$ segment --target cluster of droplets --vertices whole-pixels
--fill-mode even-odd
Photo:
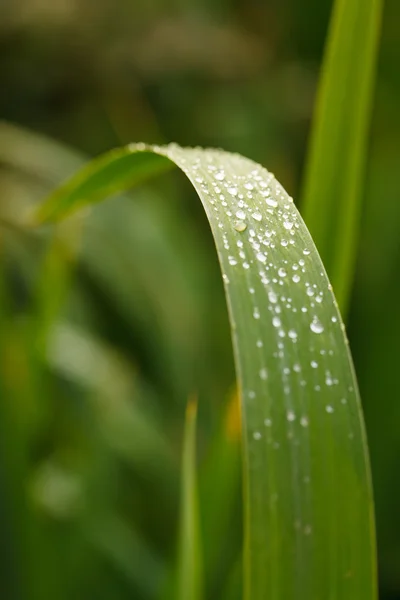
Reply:
[[[256,289],[261,285],[265,291],[265,303],[261,304],[259,300],[252,302],[252,316],[260,328],[269,319],[276,338],[277,349],[274,355],[278,361],[277,366],[282,374],[282,390],[287,399],[291,397],[293,376],[301,388],[321,392],[321,384],[332,391],[339,383],[338,377],[324,366],[325,362],[321,359],[334,353],[332,349],[327,350],[323,346],[329,343],[329,333],[335,325],[342,326],[335,314],[327,323],[321,316],[326,313],[320,309],[326,301],[332,304],[332,295],[326,292],[326,280],[323,271],[316,277],[307,261],[314,258],[310,249],[301,232],[300,219],[291,199],[270,173],[244,158],[224,154],[224,166],[221,166],[221,152],[210,153],[204,167],[204,155],[194,149],[192,159],[183,158],[179,149],[169,148],[168,153],[173,156],[199,189],[203,197],[206,209],[217,226],[228,257],[228,267],[223,274],[224,283],[229,286],[231,277],[228,269],[242,270],[244,274],[248,273],[248,289],[251,299],[256,297]],[[287,352],[288,344],[295,345],[305,334],[304,323],[309,330],[310,348],[315,355],[303,368],[297,363],[290,369],[286,364],[292,354]],[[313,423],[305,411],[298,415],[289,407],[286,416],[288,424],[306,430]],[[262,363],[264,341],[260,338],[255,342],[260,358],[258,373],[260,391],[269,381],[268,370]],[[335,412],[337,405],[333,400],[323,408],[328,416]],[[253,436],[256,441],[263,439],[262,431],[255,431]],[[250,391],[247,395],[249,401],[257,397],[256,391]],[[269,417],[264,423],[271,428],[272,421]],[[312,343],[313,338],[321,341]],[[297,313],[295,319],[289,316]],[[299,297],[303,303],[299,307]],[[295,303],[291,294],[296,296]],[[319,373],[323,369],[323,378]]]

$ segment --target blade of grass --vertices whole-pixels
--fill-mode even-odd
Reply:
[[[202,522],[202,535],[204,554],[204,566],[208,587],[216,594],[216,588],[221,587],[221,580],[230,568],[232,562],[240,552],[242,540],[242,524],[239,512],[241,508],[239,493],[241,481],[241,462],[240,458],[241,446],[241,426],[238,394],[236,388],[231,395],[224,412],[224,417],[212,441],[201,471],[200,486],[200,502]]]
[[[353,275],[357,245],[363,182],[368,145],[368,129],[370,120],[383,0],[336,0],[334,7],[323,65],[311,137],[304,184],[302,203],[302,214],[321,256],[334,288],[336,297],[342,312],[346,313]]]
[[[197,487],[196,460],[196,431],[197,403],[196,399],[190,399],[187,406],[182,457],[181,509],[180,514],[180,523],[179,546],[177,570],[177,588],[174,597],[178,600],[185,600],[189,599],[198,600],[202,599],[202,564]]]
[[[49,219],[59,220],[75,209],[106,196],[112,185],[99,175],[99,171],[119,159],[123,153],[154,152],[174,162],[186,173],[201,199],[214,235],[227,298],[242,407],[243,428],[245,519],[244,580],[245,600],[293,600],[299,597],[350,600],[372,600],[376,598],[376,550],[370,472],[358,391],[343,324],[323,266],[309,233],[289,196],[271,174],[253,161],[217,150],[183,149],[175,145],[161,148],[131,145],[118,153],[113,152],[85,168],[85,180],[80,173],[46,201],[40,212]],[[134,160],[124,163],[134,170]]]

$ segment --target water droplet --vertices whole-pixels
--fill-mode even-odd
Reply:
[[[310,525],[306,525],[304,528],[304,534],[306,535],[310,535],[312,532],[312,527]]]
[[[244,220],[246,217],[246,213],[244,211],[240,210],[239,209],[236,213],[236,217],[240,220]]]
[[[262,262],[263,263],[265,263],[267,259],[266,260],[266,256],[262,253],[260,251],[256,256],[258,260]]]
[[[214,176],[218,181],[223,181],[225,179],[225,175],[223,171],[222,170],[217,172],[216,172]]]
[[[331,374],[328,372],[326,372],[326,377],[325,382],[327,386],[332,386],[334,382],[333,381]]]
[[[341,403],[345,405],[346,403],[347,405],[347,399],[346,398],[342,398],[341,401]]]
[[[314,333],[319,334],[323,332],[324,331],[324,327],[323,326],[320,322],[317,317],[314,317],[313,320],[310,325],[310,328]]]
[[[264,425],[267,427],[271,427],[272,423],[272,420],[268,418],[267,417],[264,421]]]
[[[268,377],[268,373],[266,368],[262,368],[259,372],[259,375],[262,380],[266,380]]]
[[[306,416],[302,416],[300,420],[300,423],[302,427],[307,427],[309,423],[308,418]]]
[[[236,220],[234,224],[234,227],[236,231],[241,232],[245,231],[247,227],[247,225],[244,221],[240,220]]]
[[[254,308],[253,313],[254,320],[255,319],[260,319],[260,313],[258,308]]]
[[[277,303],[278,297],[277,299],[277,295],[274,292],[270,291],[269,290],[268,295],[269,301],[272,303]]]
[[[301,366],[297,363],[296,362],[293,366],[293,371],[297,372],[298,374],[301,370]]]
[[[318,367],[318,363],[315,361],[311,361],[311,363],[310,363],[312,368],[314,368],[314,369]]]
[[[272,320],[273,326],[276,327],[280,327],[281,325],[281,321],[279,317],[275,316],[274,316]]]
[[[299,275],[298,274],[294,274],[292,278],[293,282],[298,283],[300,280],[301,279]]]
[[[256,221],[260,222],[262,219],[262,215],[260,213],[256,212],[255,211],[252,215],[252,216]]]
[[[286,230],[291,230],[293,227],[293,222],[287,220],[285,221],[284,221],[283,225]]]
[[[336,323],[338,319],[337,318],[336,316],[333,316],[331,320],[332,320],[333,323]]]
[[[244,184],[244,187],[248,190],[253,190],[254,188],[253,184],[249,182],[248,182]]]
[[[283,247],[287,247],[288,245],[288,241],[284,239],[281,240],[281,244]]]
[[[331,413],[330,414],[334,412],[334,408],[330,405],[327,405],[325,408],[327,413]]]
[[[259,348],[263,347],[263,341],[261,340],[257,340],[256,345]]]
[[[278,271],[278,275],[281,277],[285,277],[287,274],[285,270],[286,269],[280,268]]]
[[[273,208],[278,206],[278,202],[275,199],[271,198],[266,198],[266,200],[265,201],[268,206],[273,207]]]
[[[314,290],[310,287],[308,287],[306,291],[307,295],[310,297],[312,297],[314,294]]]
[[[229,256],[228,261],[229,259],[229,263],[232,267],[233,266],[237,265],[237,261],[233,256]]]
[[[295,330],[291,329],[290,329],[288,333],[289,338],[293,339],[293,340],[297,339],[297,332]]]
[[[230,195],[236,197],[238,193],[238,189],[235,187],[228,187],[227,190]]]
[[[254,441],[255,440],[257,441],[260,440],[262,436],[260,432],[256,431],[253,434]]]
[[[303,252],[304,255],[308,255],[310,254],[310,250],[306,249],[304,249]]]
[[[295,421],[296,417],[295,413],[291,410],[287,412],[287,419],[290,423],[291,422]]]

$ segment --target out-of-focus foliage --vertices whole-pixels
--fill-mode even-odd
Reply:
[[[135,202],[120,197],[96,208],[85,223],[75,220],[51,239],[49,230],[31,236],[17,227],[33,204],[80,165],[83,157],[134,140],[220,146],[247,155],[268,166],[297,198],[321,57],[331,6],[330,0],[214,0],[166,1],[160,0],[4,0],[0,5],[0,119],[47,135],[76,149],[76,153],[2,123],[0,130],[0,242],[1,270],[0,325],[1,376],[0,381],[0,474],[1,580],[5,598],[147,599],[161,597],[175,558],[184,406],[190,392],[200,398],[199,429],[200,497],[215,493],[215,503],[204,503],[203,527],[212,530],[215,522],[223,531],[207,583],[208,598],[240,599],[240,500],[231,491],[240,489],[236,451],[237,421],[228,408],[234,378],[225,304],[207,223],[188,185],[172,174],[154,186],[135,190]],[[397,171],[400,158],[398,106],[400,99],[400,6],[397,0],[386,0],[357,263],[349,320],[349,335],[364,404],[375,486],[382,600],[400,598],[400,540],[399,503],[400,420],[398,366],[400,283],[400,185]],[[214,482],[218,482],[227,499],[219,498]],[[25,558],[36,556],[34,569]],[[34,342],[31,353],[22,350]],[[44,357],[40,347],[51,349]]]

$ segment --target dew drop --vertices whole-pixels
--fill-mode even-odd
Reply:
[[[225,175],[223,171],[219,171],[213,176],[219,181],[223,181],[225,179]]]
[[[275,316],[274,316],[272,320],[273,326],[276,327],[280,327],[281,325],[281,321],[279,317]]]
[[[236,231],[241,232],[245,231],[247,227],[247,225],[244,221],[240,220],[236,220],[234,224],[234,227]]]
[[[267,205],[274,208],[278,206],[278,202],[274,199],[270,198],[266,198],[266,200],[265,200]]]
[[[278,271],[278,275],[283,278],[284,277],[287,275],[286,271],[284,270],[286,269],[280,268]]]
[[[238,189],[235,187],[228,187],[227,190],[230,195],[236,197],[238,193]]]
[[[272,420],[268,418],[267,417],[264,421],[264,425],[267,427],[271,427],[272,423]]]
[[[297,332],[295,330],[291,329],[290,329],[288,333],[289,338],[291,338],[293,340],[297,339]]]
[[[256,256],[257,258],[260,262],[265,263],[267,259],[266,260],[266,256],[263,253],[259,252]]]
[[[259,373],[259,375],[262,380],[266,380],[268,377],[268,373],[266,368],[262,368]]]
[[[319,334],[323,332],[324,331],[324,327],[323,326],[320,322],[317,317],[314,317],[313,320],[310,325],[310,328],[314,333]]]
[[[325,408],[327,413],[331,413],[330,414],[334,412],[334,408],[330,405],[327,405]]]
[[[236,213],[236,217],[240,220],[244,220],[246,217],[246,213],[244,211],[240,210],[239,209]]]
[[[253,433],[253,437],[256,441],[260,440],[262,436],[260,432],[257,431]]]
[[[308,418],[306,416],[302,416],[300,420],[300,423],[302,427],[307,427],[309,423]]]
[[[255,308],[253,311],[253,315],[254,319],[260,319],[260,313],[258,309],[259,308]]]
[[[277,295],[274,292],[270,291],[269,290],[268,295],[269,301],[272,303],[277,303],[278,297],[277,299]]]
[[[303,252],[304,255],[308,255],[310,254],[310,250],[306,249],[304,249]]]
[[[318,367],[318,363],[315,361],[311,361],[311,363],[310,363],[312,368],[316,369]]]
[[[287,419],[290,423],[291,422],[295,421],[296,417],[295,413],[292,411],[288,411],[287,414]]]
[[[293,227],[293,222],[287,220],[285,221],[284,221],[283,225],[286,230],[291,230]]]
[[[244,185],[244,187],[248,190],[253,190],[254,188],[253,184],[249,182],[246,182]]]
[[[256,212],[254,212],[253,214],[252,212],[252,216],[256,221],[260,222],[262,219],[262,215],[260,213]]]
[[[300,280],[301,279],[299,275],[298,274],[294,274],[292,278],[293,282],[298,283]]]
[[[229,263],[232,267],[233,266],[237,265],[237,260],[232,256],[228,257]]]

